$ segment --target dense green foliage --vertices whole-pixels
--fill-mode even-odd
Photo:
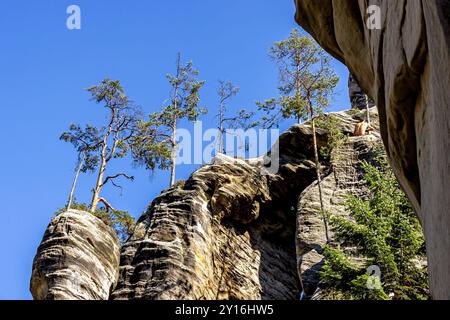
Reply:
[[[262,126],[269,127],[278,126],[279,122],[283,119],[295,118],[300,124],[300,121],[310,119],[317,115],[322,113],[329,105],[332,96],[339,79],[330,65],[330,57],[310,36],[302,35],[297,29],[293,29],[288,39],[276,42],[270,50],[270,56],[277,63],[279,71],[279,85],[278,89],[280,93],[280,98],[273,98],[263,102],[257,102],[257,108],[266,114],[262,117]]]
[[[100,219],[106,224],[112,227],[115,231],[121,243],[124,243],[133,232],[136,224],[135,220],[128,212],[119,210],[109,211],[103,207],[96,210],[93,215]],[[79,210],[89,212],[89,205],[84,203],[78,203],[75,199],[70,209]],[[66,207],[58,209],[59,210],[54,214],[57,215],[66,212]]]
[[[325,161],[337,160],[332,157],[339,157],[338,153],[331,152],[336,149],[343,144],[347,140],[347,136],[340,130],[339,126],[340,120],[335,116],[331,114],[324,114],[316,119],[316,124],[318,128],[325,130],[328,134],[327,145],[320,149],[320,154]]]
[[[361,164],[370,193],[366,200],[355,196],[349,196],[346,205],[353,221],[336,216],[330,215],[330,222],[336,236],[336,244],[324,247],[325,263],[320,275],[325,285],[326,299],[392,299],[396,300],[413,299],[428,299],[427,271],[418,263],[425,260],[425,247],[421,227],[404,193],[400,188],[398,183],[384,156],[380,152],[373,163],[363,162]],[[369,266],[377,266],[381,272],[381,282],[377,285],[369,285],[380,279],[367,272]],[[355,254],[363,259],[354,260]]]

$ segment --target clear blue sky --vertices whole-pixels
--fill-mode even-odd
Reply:
[[[230,79],[241,87],[241,94],[231,102],[231,108],[254,109],[254,102],[276,96],[277,70],[266,54],[273,41],[284,39],[296,25],[293,18],[295,9],[292,0],[233,0],[221,1],[199,0],[135,0],[131,1],[107,0],[42,0],[38,1],[2,0],[0,15],[0,93],[2,152],[0,159],[0,191],[1,209],[0,240],[1,252],[0,275],[0,299],[30,299],[29,282],[33,257],[45,230],[56,209],[64,205],[73,176],[75,154],[71,146],[57,140],[71,122],[100,124],[104,119],[103,109],[90,102],[87,93],[82,89],[99,82],[104,76],[121,80],[128,95],[148,112],[155,111],[167,97],[168,89],[165,73],[172,72],[177,52],[182,51],[184,58],[191,58],[200,71],[200,77],[208,81],[201,96],[203,104],[214,110],[216,103],[217,79]],[[168,172],[157,172],[153,174],[132,168],[128,159],[115,163],[114,168],[124,168],[137,177],[135,182],[127,184],[122,194],[112,189],[105,190],[105,195],[117,208],[128,210],[137,218],[168,183]],[[348,108],[347,69],[336,61],[334,65],[341,79],[331,111]],[[66,28],[66,8],[72,4],[80,5],[82,12],[82,29],[70,31]],[[77,190],[77,199],[89,202],[94,176],[81,176]],[[187,178],[196,166],[179,166],[177,178]],[[212,125],[213,115],[204,118]]]

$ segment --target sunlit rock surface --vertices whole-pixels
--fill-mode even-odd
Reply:
[[[245,300],[298,299],[301,291],[299,274],[310,296],[318,285],[317,271],[322,262],[321,249],[325,239],[319,207],[312,141],[312,129],[308,124],[294,125],[278,139],[279,150],[272,149],[270,154],[278,156],[279,168],[278,172],[268,173],[264,157],[246,160],[232,158],[225,155],[217,155],[211,164],[202,166],[186,181],[177,183],[174,187],[161,193],[141,217],[133,234],[121,248],[119,268],[118,257],[118,242],[112,230],[90,214],[76,211],[66,212],[54,218],[45,235],[34,262],[31,289],[35,299],[237,299]],[[333,213],[345,215],[342,204],[347,193],[359,194],[364,192],[364,186],[360,184],[359,160],[369,158],[373,145],[382,143],[378,131],[376,109],[372,108],[371,118],[377,131],[364,137],[351,137],[337,152],[342,154],[338,162],[321,159],[326,209]],[[351,136],[357,123],[365,119],[365,111],[352,110],[332,114],[339,122],[339,129],[345,134]],[[325,130],[317,128],[318,148],[326,146],[329,136]]]
[[[305,29],[331,54],[346,64],[363,89],[372,97],[379,108],[381,131],[389,159],[400,182],[421,219],[427,242],[431,293],[434,299],[450,299],[450,157],[448,151],[450,147],[450,92],[448,88],[450,81],[450,0],[376,0],[372,1],[352,0],[296,0],[297,8],[296,20]],[[370,29],[366,27],[368,5],[376,5],[379,9],[380,29]]]
[[[39,300],[107,300],[117,281],[119,268],[119,253],[120,247],[118,239],[114,231],[100,220],[89,213],[75,210],[70,210],[55,217],[48,227],[34,259],[30,289],[34,299]]]

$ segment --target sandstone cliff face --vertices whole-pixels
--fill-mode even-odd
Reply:
[[[139,221],[135,233],[122,249],[120,279],[112,299],[294,299],[299,295],[294,236],[295,232],[295,204],[299,191],[307,187],[314,179],[314,165],[309,159],[313,158],[310,146],[312,137],[310,128],[297,126],[292,128],[280,138],[280,172],[272,176],[263,176],[258,162],[252,163],[219,155],[211,165],[205,166],[193,174],[189,180],[182,186],[168,190],[155,199],[144,216]],[[320,136],[324,142],[324,131]]]
[[[394,171],[422,221],[427,242],[431,293],[434,299],[450,299],[450,212],[450,158],[445,150],[450,149],[450,93],[448,89],[450,78],[450,2],[446,0],[376,0],[372,1],[352,0],[296,0],[297,6],[296,20],[303,27],[330,53],[347,65],[364,90],[373,98],[379,109],[382,137]],[[381,30],[369,30],[365,25],[368,5],[376,5],[380,7]]]
[[[352,108],[361,110],[365,110],[367,107],[367,103],[369,104],[369,108],[371,108],[375,107],[375,105],[373,99],[367,96],[365,92],[364,92],[355,78],[350,74],[348,81],[349,95],[352,106]]]
[[[134,235],[122,249],[121,267],[119,283],[112,295],[112,299],[298,299],[300,293],[298,268],[302,267],[302,276],[312,287],[316,284],[315,269],[307,263],[299,266],[297,261],[308,260],[312,248],[318,249],[323,244],[321,219],[316,209],[317,191],[311,144],[312,132],[308,125],[293,127],[279,138],[281,168],[277,174],[261,176],[261,162],[236,160],[223,156],[217,157],[211,165],[205,166],[193,174],[185,184],[167,191],[155,199],[144,216],[140,219]],[[347,168],[357,164],[357,148],[370,149],[373,143],[381,140],[375,136],[367,136],[348,143],[348,148],[354,147],[354,162],[343,165],[336,163],[329,169],[325,184],[329,210],[341,207],[339,201],[350,188],[342,176],[353,181],[359,178],[358,173],[351,172],[352,176],[348,176]],[[364,112],[352,116],[344,112],[334,115],[341,120],[341,130],[347,133],[353,132],[355,124],[363,119]],[[319,146],[326,145],[326,132],[318,130]],[[300,208],[296,211],[299,195],[306,190],[300,198]],[[312,225],[319,230],[306,229]],[[300,229],[296,228],[297,219]]]
[[[112,231],[99,220],[87,213],[70,211],[56,217],[49,226],[34,262],[31,289],[36,299],[254,299],[299,299],[300,290],[299,273],[307,289],[307,294],[312,296],[317,286],[317,271],[322,261],[321,248],[325,240],[322,221],[319,211],[318,192],[312,146],[312,128],[307,125],[296,125],[280,136],[278,154],[280,167],[277,173],[265,174],[263,159],[239,160],[219,154],[210,165],[203,166],[186,181],[164,192],[152,202],[147,211],[139,220],[134,233],[121,249],[119,267],[118,258],[118,242]],[[341,203],[348,193],[364,193],[364,186],[359,184],[360,174],[358,160],[370,158],[372,146],[382,141],[376,132],[372,135],[357,138],[349,137],[348,141],[335,152],[343,154],[330,163],[323,161],[325,206],[331,213],[346,215]],[[365,110],[334,113],[339,122],[339,129],[350,136],[354,130],[354,126],[365,117]],[[319,147],[325,146],[328,139],[327,131],[317,129]],[[377,124],[377,113],[374,107],[370,118]]]
[[[323,196],[325,211],[329,212],[336,216],[340,216],[346,219],[351,219],[345,208],[345,202],[349,194],[360,197],[364,197],[369,194],[365,181],[360,161],[371,162],[375,155],[374,149],[381,144],[381,140],[378,129],[378,115],[374,107],[370,115],[374,121],[373,126],[377,130],[368,136],[355,137],[349,136],[347,140],[332,152],[332,158],[328,172],[322,181]],[[297,222],[296,243],[299,268],[305,289],[306,296],[310,298],[315,294],[320,280],[317,273],[323,264],[324,260],[322,253],[322,248],[326,243],[326,234],[323,220],[320,214],[320,201],[317,183],[314,182],[300,194],[297,209]],[[345,113],[340,113],[339,117],[343,124],[350,123],[353,119]],[[334,239],[333,230],[330,230],[330,238]],[[366,113],[359,113],[359,117],[363,118]],[[340,129],[345,132],[345,125]]]
[[[30,289],[34,299],[41,300],[107,300],[117,281],[118,275],[120,245],[115,232],[101,221],[92,215],[82,211],[70,210],[55,217],[48,227],[34,259]]]

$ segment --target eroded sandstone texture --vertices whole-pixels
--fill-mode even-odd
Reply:
[[[133,235],[121,248],[120,275],[115,287],[119,269],[118,242],[112,230],[90,214],[71,210],[54,218],[47,230],[34,262],[31,289],[35,299],[277,299],[298,299],[300,292],[299,273],[310,297],[318,286],[317,271],[322,262],[321,248],[326,241],[319,209],[318,192],[312,146],[312,128],[306,124],[294,126],[279,137],[278,144],[279,168],[278,172],[266,175],[263,158],[245,161],[218,154],[211,165],[206,165],[194,172],[189,179],[164,192],[153,201],[146,212],[139,220]],[[365,137],[349,137],[347,142],[335,152],[340,154],[330,162],[323,160],[323,187],[326,209],[334,214],[346,215],[342,203],[348,193],[359,194],[364,192],[358,160],[370,158],[373,145],[381,142],[378,132],[376,108],[372,108],[371,118],[377,131]],[[354,126],[365,117],[366,111],[351,111],[332,114],[339,120],[339,129],[349,136],[354,130]],[[328,133],[318,127],[317,132],[319,148],[327,144]]]
[[[448,88],[450,81],[450,1],[446,0],[296,0],[297,8],[296,20],[303,27],[329,52],[347,65],[361,86],[374,100],[379,109],[381,132],[393,169],[422,221],[427,242],[431,293],[434,299],[450,299],[450,157],[448,153],[450,146],[450,92]],[[381,10],[381,30],[369,30],[366,26],[367,5],[377,5]]]
[[[361,110],[365,110],[367,108],[367,104],[369,105],[369,109],[370,108],[376,107],[375,106],[373,99],[367,96],[360,86],[356,79],[350,74],[348,81],[349,95],[352,106],[352,108]]]
[[[120,244],[114,231],[100,220],[92,215],[82,211],[70,210],[55,217],[48,227],[34,259],[30,289],[34,299],[41,300],[107,300],[117,281],[119,266]]]
[[[322,185],[324,205],[326,211],[346,219],[352,219],[347,212],[345,205],[348,195],[366,197],[369,193],[364,177],[364,173],[360,161],[372,162],[376,155],[376,148],[382,144],[379,133],[377,108],[372,108],[370,115],[375,131],[366,136],[352,137],[350,134],[344,143],[332,151],[332,159],[328,169],[322,180]],[[325,261],[321,251],[326,242],[326,235],[323,220],[320,214],[320,201],[317,183],[314,182],[300,194],[297,209],[297,254],[299,261],[299,267],[305,289],[306,296],[315,299],[319,283],[318,272]],[[351,117],[347,112],[341,112],[334,115],[340,120],[341,131],[346,132],[354,127],[354,122],[365,118],[366,112],[361,112]],[[330,233],[331,240],[335,239],[331,228]],[[357,254],[353,259],[362,259]]]
[[[280,170],[278,174],[267,176],[261,175],[261,161],[248,162],[223,156],[216,157],[213,163],[198,170],[184,184],[166,191],[153,201],[145,215],[141,217],[133,236],[124,246],[122,250],[119,284],[112,295],[112,299],[297,299],[299,292],[295,240],[296,202],[299,193],[315,180],[315,170],[312,162],[311,129],[306,126],[294,126],[280,138]],[[319,131],[319,143],[325,143],[325,132]]]
[[[279,138],[280,171],[276,174],[261,175],[262,161],[257,159],[249,161],[236,160],[222,155],[217,156],[212,164],[205,166],[196,172],[183,184],[162,193],[150,206],[146,214],[140,219],[135,233],[122,249],[120,279],[111,299],[298,299],[300,290],[299,286],[298,267],[302,269],[302,279],[312,287],[317,286],[316,270],[306,261],[300,266],[296,264],[300,261],[307,260],[313,247],[320,254],[322,221],[313,199],[300,200],[300,208],[297,213],[297,202],[302,191],[317,200],[317,190],[312,148],[312,129],[307,125],[296,125]],[[327,208],[336,213],[335,206],[342,211],[337,194],[340,189],[340,199],[344,199],[347,188],[337,186],[353,165],[357,166],[356,156],[351,164],[335,165],[334,169],[326,165],[325,193],[330,195]],[[347,134],[353,133],[355,124],[363,119],[365,112],[353,115],[343,112],[334,115],[340,120],[340,129]],[[380,139],[372,135],[352,142],[369,150],[373,141],[380,143]],[[327,142],[327,132],[318,129],[319,148]],[[317,231],[315,235],[305,228],[314,224]],[[358,179],[353,169],[350,180]],[[297,232],[297,220],[301,228]],[[373,116],[376,121],[376,110]],[[340,177],[337,181],[335,175]]]

